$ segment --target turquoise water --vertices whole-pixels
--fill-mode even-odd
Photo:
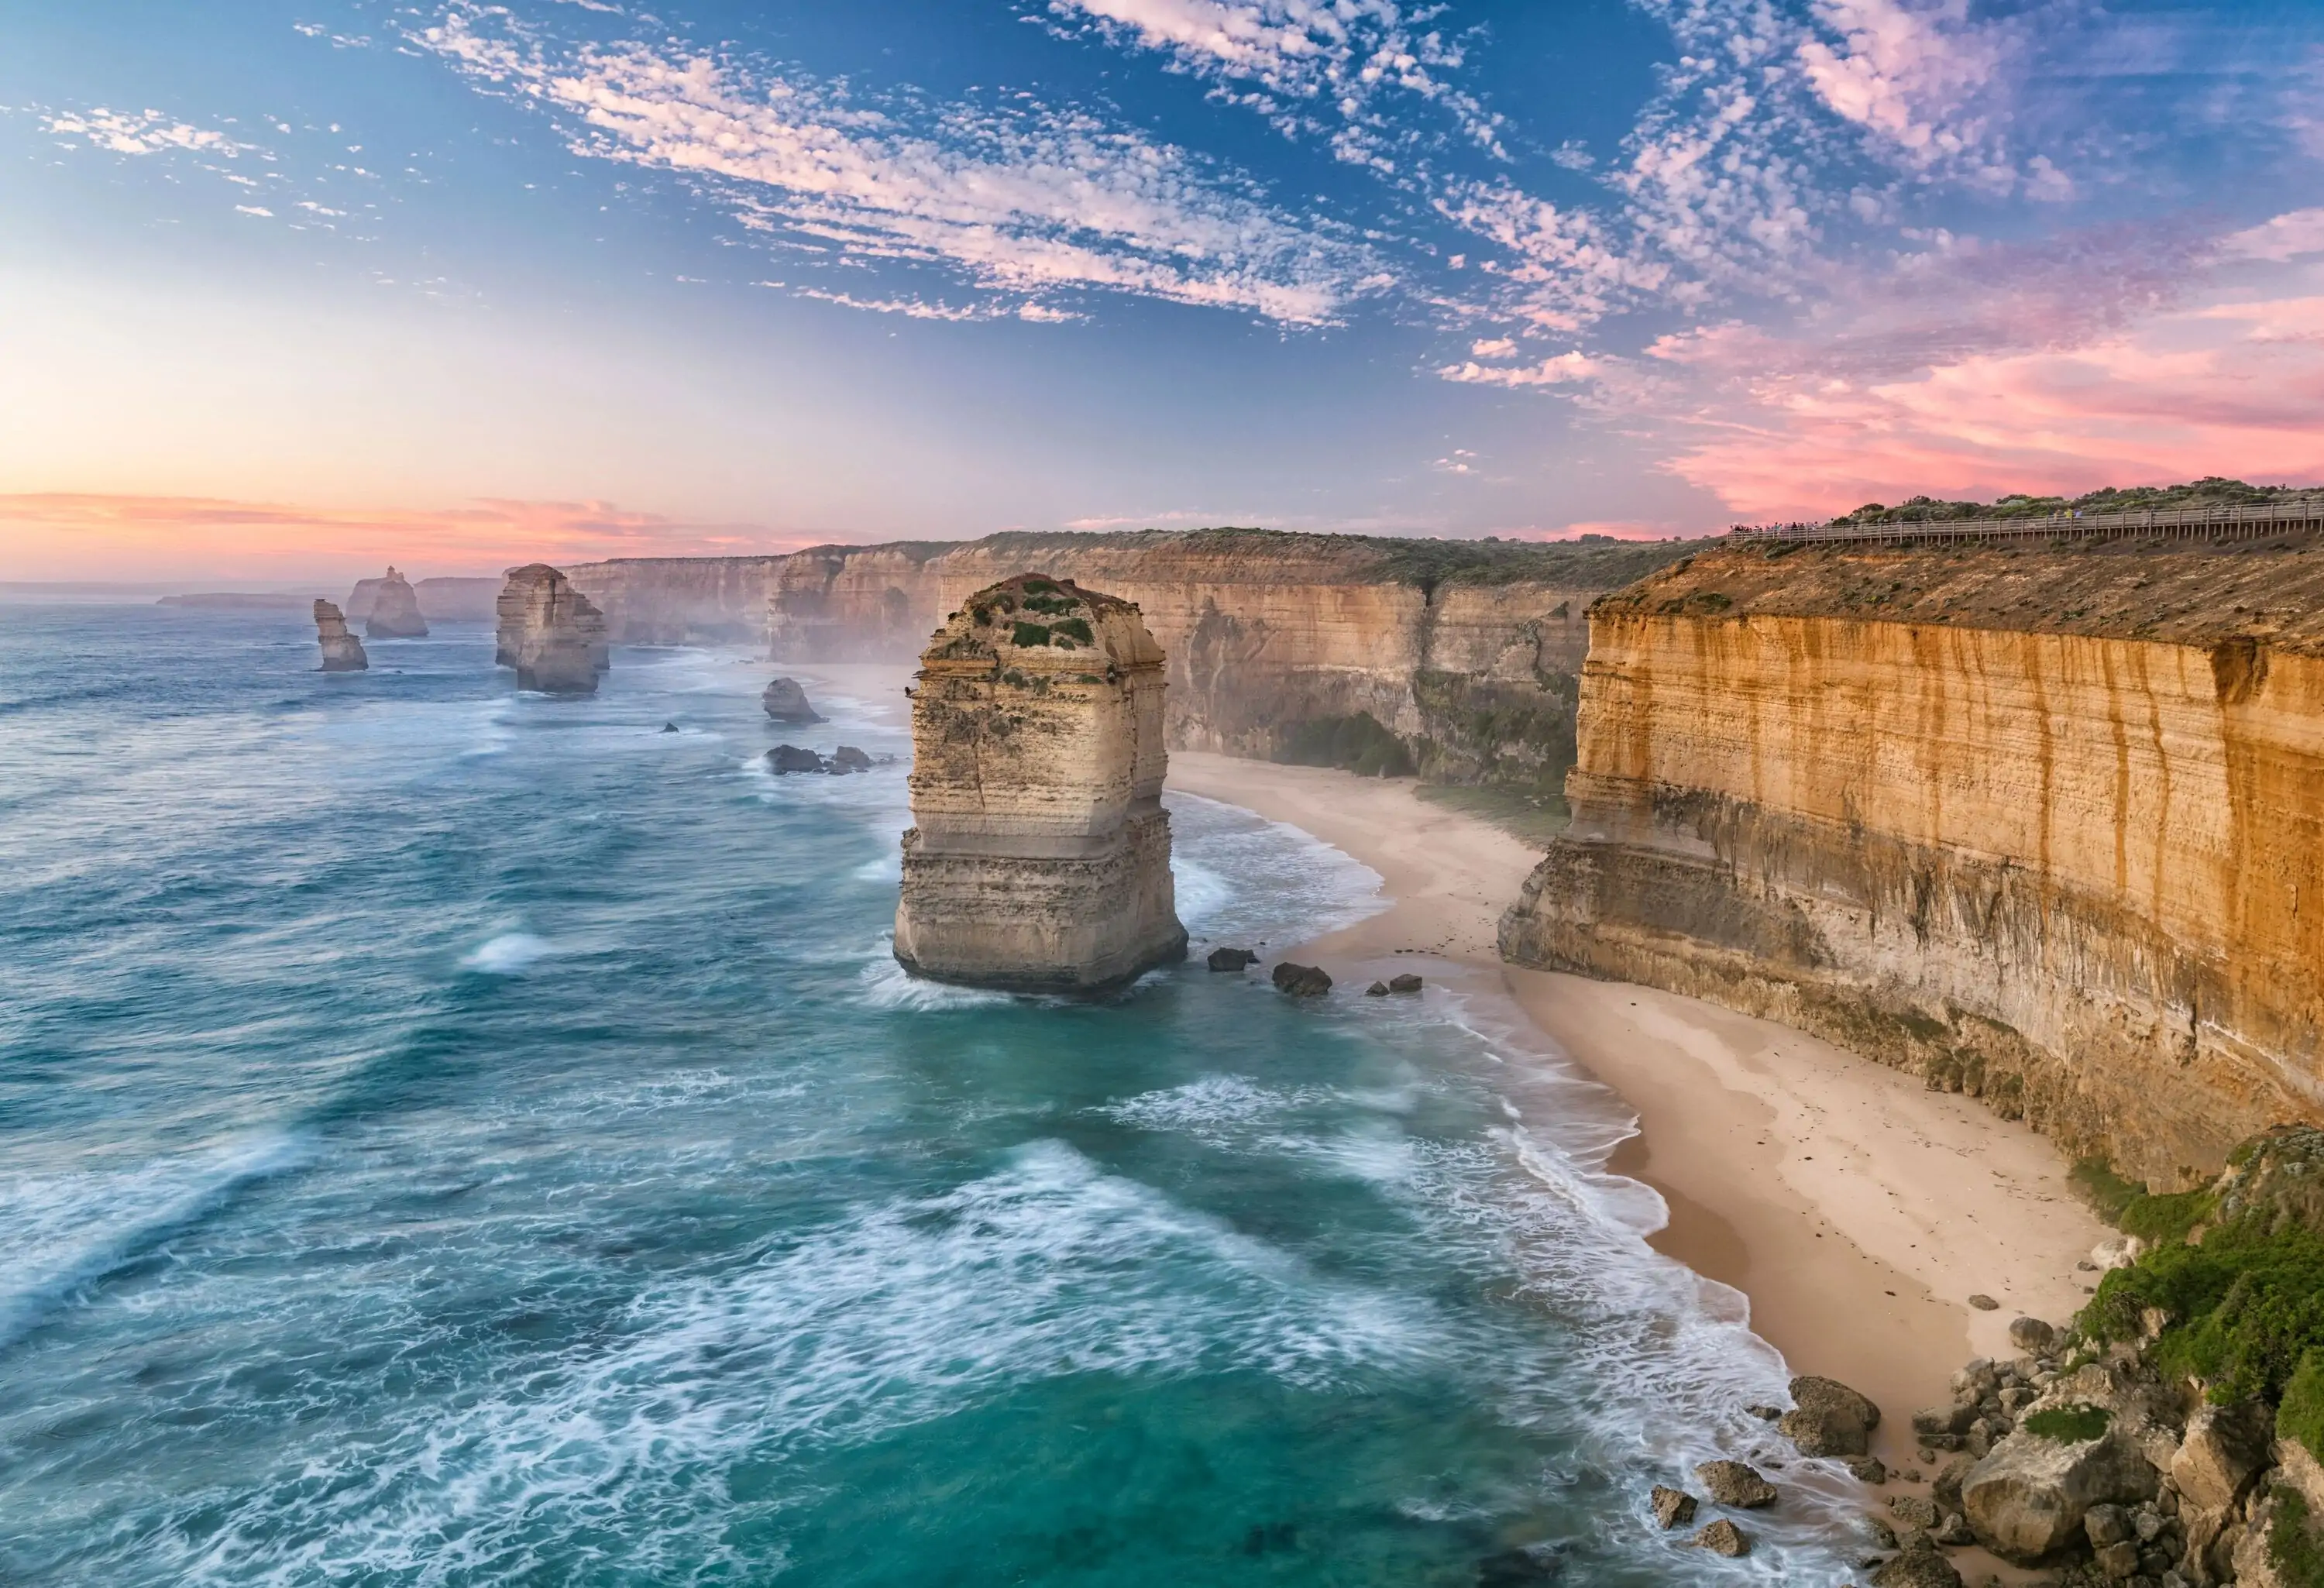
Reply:
[[[1191,965],[1099,1005],[990,996],[909,983],[887,957],[908,744],[893,697],[837,671],[815,692],[833,723],[804,737],[899,757],[868,777],[770,779],[757,768],[766,667],[730,652],[623,650],[596,700],[518,695],[481,626],[373,645],[370,674],[324,678],[295,614],[0,606],[0,1581],[14,1583],[1489,1584],[1845,1581],[1830,1510],[1802,1501],[1742,1564],[1679,1548],[1646,1520],[1646,1486],[1754,1437],[1741,1405],[1779,1393],[1783,1369],[1722,1297],[1645,1249],[1652,1194],[1593,1169],[1628,1125],[1611,1100],[1457,998],[1305,1003]],[[1222,805],[1176,799],[1182,910],[1197,938],[1286,945],[1378,907],[1376,877],[1309,837]]]

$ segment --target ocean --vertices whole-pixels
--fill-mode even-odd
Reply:
[[[1744,1325],[1738,1299],[1650,1251],[1654,1193],[1601,1170],[1629,1114],[1499,1009],[1434,988],[1421,999],[1295,1001],[1193,960],[1099,1002],[1005,996],[916,983],[889,956],[909,746],[899,696],[874,669],[801,669],[827,725],[773,728],[756,699],[773,668],[735,651],[623,649],[594,700],[519,694],[481,624],[371,645],[371,672],[325,677],[303,614],[20,603],[0,607],[0,1583],[1127,1585],[1839,1583],[1849,1580],[1845,1485],[1826,1464],[1792,1462],[1748,1560],[1724,1561],[1653,1528],[1646,1492],[1700,1460],[1766,1447],[1748,1403],[1782,1399],[1784,1363]],[[1380,907],[1376,875],[1304,834],[1224,805],[1173,796],[1181,912],[1197,943],[1290,945]],[[779,739],[894,758],[863,776],[771,778],[761,753]]]

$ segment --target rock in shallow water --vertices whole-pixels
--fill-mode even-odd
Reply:
[[[1653,1513],[1659,1526],[1667,1530],[1691,1523],[1696,1514],[1697,1503],[1694,1498],[1684,1491],[1656,1484],[1651,1491],[1650,1501]]]
[[[830,770],[820,754],[812,750],[785,743],[776,746],[766,752],[765,758],[770,771],[779,776],[798,773],[825,773]]]
[[[1392,993],[1417,992],[1423,989],[1423,979],[1419,974],[1406,973],[1391,977],[1387,983],[1387,990]]]
[[[1208,969],[1214,972],[1239,972],[1259,962],[1259,956],[1252,950],[1237,947],[1220,947],[1212,951],[1207,959]]]
[[[762,707],[771,720],[791,725],[804,725],[822,723],[827,720],[814,711],[800,684],[788,677],[779,677],[770,681],[762,693]]]
[[[1744,1509],[1756,1509],[1772,1505],[1778,1497],[1777,1491],[1753,1466],[1738,1461],[1722,1460],[1699,1463],[1694,1472],[1715,1503]]]
[[[1738,1558],[1750,1554],[1751,1545],[1748,1536],[1731,1520],[1720,1519],[1707,1525],[1689,1541],[1692,1545],[1730,1558]]]
[[[1859,1456],[1868,1454],[1870,1431],[1880,1422],[1879,1408],[1867,1398],[1835,1380],[1803,1375],[1791,1380],[1790,1389],[1796,1406],[1779,1419],[1778,1429],[1791,1438],[1803,1454],[1813,1456]]]
[[[1271,980],[1277,989],[1294,997],[1323,996],[1330,992],[1333,982],[1320,967],[1303,965],[1287,961],[1277,964],[1271,972]]]
[[[849,745],[839,745],[830,759],[830,770],[835,773],[868,772],[873,765],[872,758],[859,747]]]

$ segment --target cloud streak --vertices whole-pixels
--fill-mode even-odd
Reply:
[[[1222,175],[1183,150],[1073,111],[987,111],[956,105],[911,125],[899,114],[855,104],[837,87],[756,69],[700,51],[633,42],[563,46],[484,7],[460,6],[411,36],[473,78],[564,117],[576,152],[681,175],[715,191],[749,227],[844,260],[937,264],[976,285],[1036,305],[1063,292],[1111,292],[1241,311],[1294,327],[1333,324],[1354,298],[1387,284],[1366,249],[1273,209],[1249,185]]]

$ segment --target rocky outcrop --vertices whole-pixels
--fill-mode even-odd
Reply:
[[[603,615],[557,568],[536,563],[510,570],[497,603],[497,664],[515,669],[519,688],[555,694],[593,694],[610,660]]]
[[[505,581],[500,577],[452,576],[424,578],[411,583],[419,612],[429,623],[492,621],[495,615],[497,596]],[[370,617],[385,579],[368,578],[357,582],[344,607],[350,623],[364,622]]]
[[[2237,1140],[2275,1122],[2324,1117],[2324,549],[2265,546],[2236,551],[1718,549],[1596,603],[1582,690],[1578,763],[1566,786],[1574,817],[1502,923],[1502,950],[1511,961],[1659,985],[1784,1021],[1970,1094],[2160,1188],[2200,1182]]]
[[[2059,1440],[2024,1429],[2008,1436],[1962,1478],[1961,1495],[1965,1515],[1978,1539],[2003,1557],[2021,1565],[2034,1565],[2085,1539],[2084,1518],[2095,1506],[2148,1500],[2158,1492],[2158,1475],[2136,1445],[2119,1430],[2109,1429],[2086,1441]]]
[[[321,670],[329,673],[368,669],[367,656],[361,642],[349,630],[339,608],[328,600],[315,599],[312,609],[321,651]]]
[[[425,637],[429,632],[412,586],[392,565],[377,586],[371,607],[365,618],[365,637],[374,639]]]
[[[789,725],[807,725],[822,723],[826,720],[813,710],[803,688],[798,681],[787,677],[778,677],[769,683],[762,694],[762,708],[771,720]]]
[[[1167,763],[1162,740],[1165,657],[1131,604],[1044,576],[1019,575],[974,592],[936,632],[923,655],[913,696],[914,764],[909,781],[915,826],[903,836],[903,872],[893,951],[908,970],[945,980],[1027,990],[1084,991],[1115,984],[1185,954],[1186,936],[1175,913],[1168,817],[1159,800]]]
[[[1683,553],[1679,543],[1621,544],[1595,536],[1582,543],[1452,542],[1214,530],[1112,535],[998,535],[980,540],[822,549],[772,558],[624,559],[575,568],[574,581],[605,610],[613,638],[637,643],[763,638],[775,661],[905,660],[970,594],[1030,565],[1134,602],[1167,658],[1167,743],[1266,759],[1363,756],[1367,770],[1406,768],[1439,781],[1500,781],[1551,789],[1572,761],[1576,679],[1587,642],[1583,610],[1593,597]]]

